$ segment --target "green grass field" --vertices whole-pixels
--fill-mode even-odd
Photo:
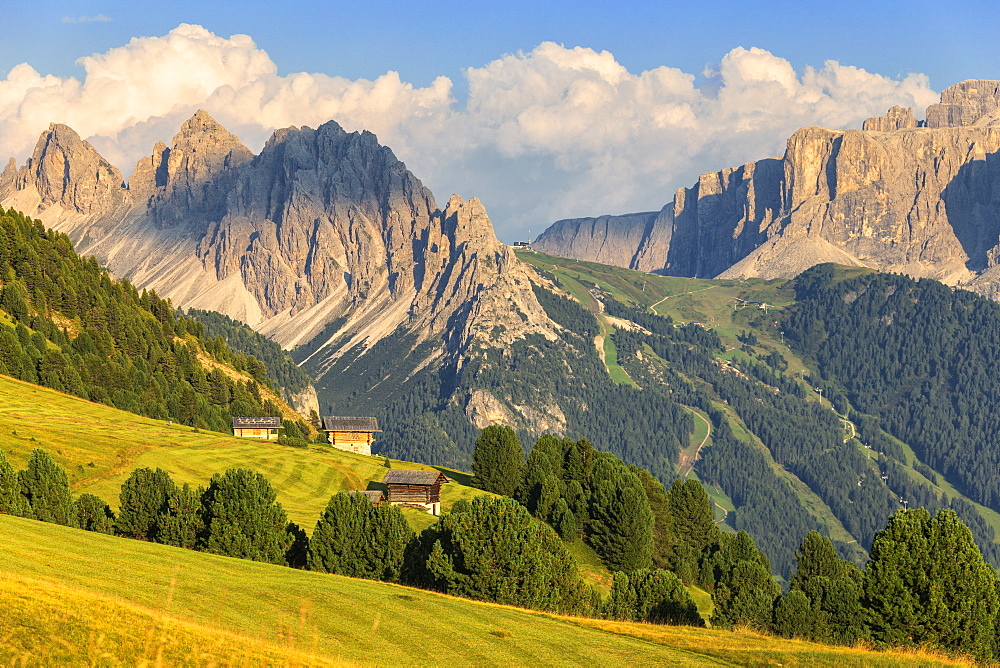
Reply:
[[[136,665],[140,664],[341,665],[779,665],[857,666],[948,665],[935,656],[877,653],[855,648],[836,648],[745,633],[612,622],[534,613],[510,607],[469,601],[400,586],[295,570],[92,533],[0,515],[0,540],[4,558],[0,562],[0,665]]]
[[[0,446],[16,469],[24,467],[32,449],[39,447],[48,451],[69,474],[74,493],[94,493],[116,508],[121,484],[136,467],[164,468],[177,483],[207,484],[213,474],[237,467],[250,468],[267,476],[291,519],[310,532],[331,495],[341,491],[376,488],[388,469],[384,467],[384,459],[339,451],[320,444],[301,449],[263,441],[236,438],[212,432],[197,432],[189,427],[145,418],[0,375]],[[447,511],[456,500],[485,493],[469,486],[469,474],[442,469],[453,482],[442,487],[442,506]],[[403,509],[415,531],[430,525],[436,518],[417,510]],[[394,468],[429,469],[433,467],[407,462],[391,461]]]

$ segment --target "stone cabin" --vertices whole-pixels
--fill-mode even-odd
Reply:
[[[277,440],[279,436],[279,430],[283,428],[281,417],[234,417],[232,421],[233,435],[237,437],[248,438],[255,438],[267,440]]]
[[[437,471],[391,469],[386,474],[383,481],[388,486],[388,501],[390,505],[394,505],[418,508],[436,516],[440,516],[441,494],[441,486],[449,481],[447,477]]]
[[[361,454],[370,455],[375,433],[381,432],[375,417],[343,417],[323,416],[323,429],[327,434],[329,443],[338,449]]]

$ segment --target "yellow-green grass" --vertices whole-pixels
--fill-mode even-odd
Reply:
[[[612,574],[594,550],[580,539],[570,543],[565,544],[577,564],[581,575],[587,582],[595,586],[604,594],[610,593],[612,585]]]
[[[267,476],[291,519],[310,532],[332,494],[342,491],[376,488],[388,469],[384,467],[384,459],[339,451],[328,446],[316,445],[301,449],[258,440],[237,438],[141,417],[0,375],[0,446],[16,468],[24,467],[32,449],[39,447],[48,451],[68,471],[74,492],[94,493],[116,508],[121,484],[138,467],[163,468],[178,484],[206,485],[213,474],[237,467],[250,468]],[[446,512],[456,500],[485,493],[469,486],[469,474],[442,469],[452,481],[442,487],[442,508]],[[416,531],[435,521],[429,514],[407,508],[404,513]],[[393,468],[429,469],[433,467],[407,462],[391,461]]]
[[[475,602],[399,586],[295,570],[96,534],[0,515],[0,593],[0,634],[0,662],[52,665],[164,663],[201,664],[212,663],[315,665],[325,659],[351,665],[776,665],[863,666],[948,665],[937,656],[874,653],[861,649],[832,647],[747,633],[602,621],[535,613],[506,606]]]
[[[714,603],[709,592],[697,586],[692,585],[686,587],[687,590],[698,609],[699,615],[708,623],[714,610]]]

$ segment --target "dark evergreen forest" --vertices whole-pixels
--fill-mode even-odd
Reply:
[[[152,418],[171,419],[195,427],[224,432],[231,430],[231,416],[278,415],[280,410],[261,395],[261,386],[268,386],[267,367],[256,357],[231,350],[221,337],[207,337],[203,323],[175,313],[170,304],[151,291],[139,291],[125,280],[112,280],[93,258],[81,258],[75,253],[69,238],[12,209],[0,214],[0,264],[3,268],[0,313],[0,373]],[[245,380],[231,378],[222,368],[228,366],[244,373]]]

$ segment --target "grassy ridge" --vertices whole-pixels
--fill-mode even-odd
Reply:
[[[881,654],[749,634],[560,617],[459,599],[399,586],[295,570],[101,535],[0,515],[0,539],[4,557],[0,562],[0,623],[5,642],[0,642],[0,663],[136,663],[162,656],[165,663],[208,663],[222,656],[224,662],[316,665],[325,660],[346,664],[523,665],[701,665],[804,664],[826,666],[947,665],[932,655]]]
[[[197,432],[190,427],[146,418],[0,375],[0,446],[16,469],[24,466],[33,448],[45,448],[69,474],[74,493],[95,493],[116,508],[121,484],[136,467],[164,468],[179,483],[206,484],[214,473],[237,467],[251,468],[267,476],[291,519],[310,531],[333,493],[378,486],[386,471],[383,459],[348,453],[317,445],[304,450],[257,440],[240,439],[211,432]],[[453,481],[442,488],[442,505],[448,510],[456,500],[484,493],[469,486],[469,475],[447,470],[445,474]],[[417,510],[403,509],[416,531],[432,523],[435,518]],[[421,464],[392,461],[394,468],[431,469]]]

